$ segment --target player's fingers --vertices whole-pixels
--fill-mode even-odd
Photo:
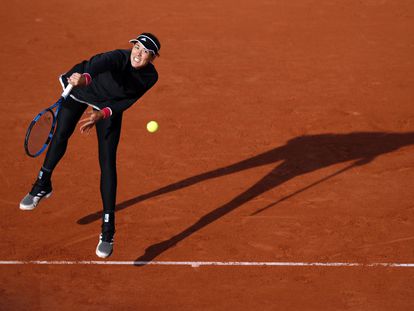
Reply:
[[[82,123],[86,124],[87,123],[91,123],[93,125],[102,118],[101,117],[97,112],[93,111],[90,112],[87,112],[87,113],[89,116],[85,118],[80,120],[78,123],[78,124],[82,124]]]
[[[90,126],[94,126],[95,122],[94,121],[90,121],[90,120],[86,122],[81,126],[86,126],[84,127]]]
[[[90,122],[91,121],[89,117],[88,118],[80,119],[82,120],[78,121],[78,124],[81,124],[86,122]]]
[[[76,86],[80,84],[81,74],[77,73],[73,73],[68,79],[68,82],[73,85]]]
[[[91,121],[87,119],[85,119],[80,121],[79,122],[79,123],[81,126],[82,127],[86,126],[91,123]]]
[[[90,126],[86,128],[86,133],[89,134],[90,134],[91,131],[93,127],[93,125]]]
[[[94,121],[98,121],[100,119],[100,115],[96,112],[94,112],[90,115],[90,119]]]
[[[89,133],[94,124],[95,123],[87,123],[83,125],[80,128],[80,130],[82,134],[87,133]]]
[[[80,123],[90,121],[95,121],[94,114],[93,112],[88,112],[89,116],[85,118],[80,120],[78,123]]]

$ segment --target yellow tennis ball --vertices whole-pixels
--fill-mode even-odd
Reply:
[[[157,131],[159,126],[158,127],[158,123],[155,121],[151,121],[147,123],[147,130],[151,133],[153,133]]]

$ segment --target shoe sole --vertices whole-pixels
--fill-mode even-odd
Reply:
[[[101,258],[106,258],[110,256],[111,256],[112,252],[108,254],[101,252],[97,249],[96,250],[96,255]]]
[[[35,209],[40,202],[43,198],[48,198],[52,195],[52,191],[46,195],[39,200],[36,206],[35,207],[32,203],[32,205],[24,205],[21,203],[20,202],[19,208],[22,210],[31,210]]]

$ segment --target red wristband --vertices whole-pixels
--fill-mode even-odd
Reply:
[[[105,119],[109,118],[112,114],[112,110],[108,107],[106,107],[101,110],[104,116],[104,120]]]
[[[86,81],[86,86],[88,85],[92,82],[92,78],[89,73],[84,73],[83,72],[82,77],[83,75]]]

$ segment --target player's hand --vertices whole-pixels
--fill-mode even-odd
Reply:
[[[67,80],[69,84],[70,84],[76,87],[77,86],[85,86],[87,85],[87,81],[84,75],[83,75],[79,73],[73,73]]]
[[[95,123],[104,118],[104,115],[102,111],[91,111],[93,112],[88,112],[88,117],[83,119],[79,121],[79,124],[81,124],[80,129],[80,131],[83,135],[84,133],[89,134],[91,129],[94,127]]]

